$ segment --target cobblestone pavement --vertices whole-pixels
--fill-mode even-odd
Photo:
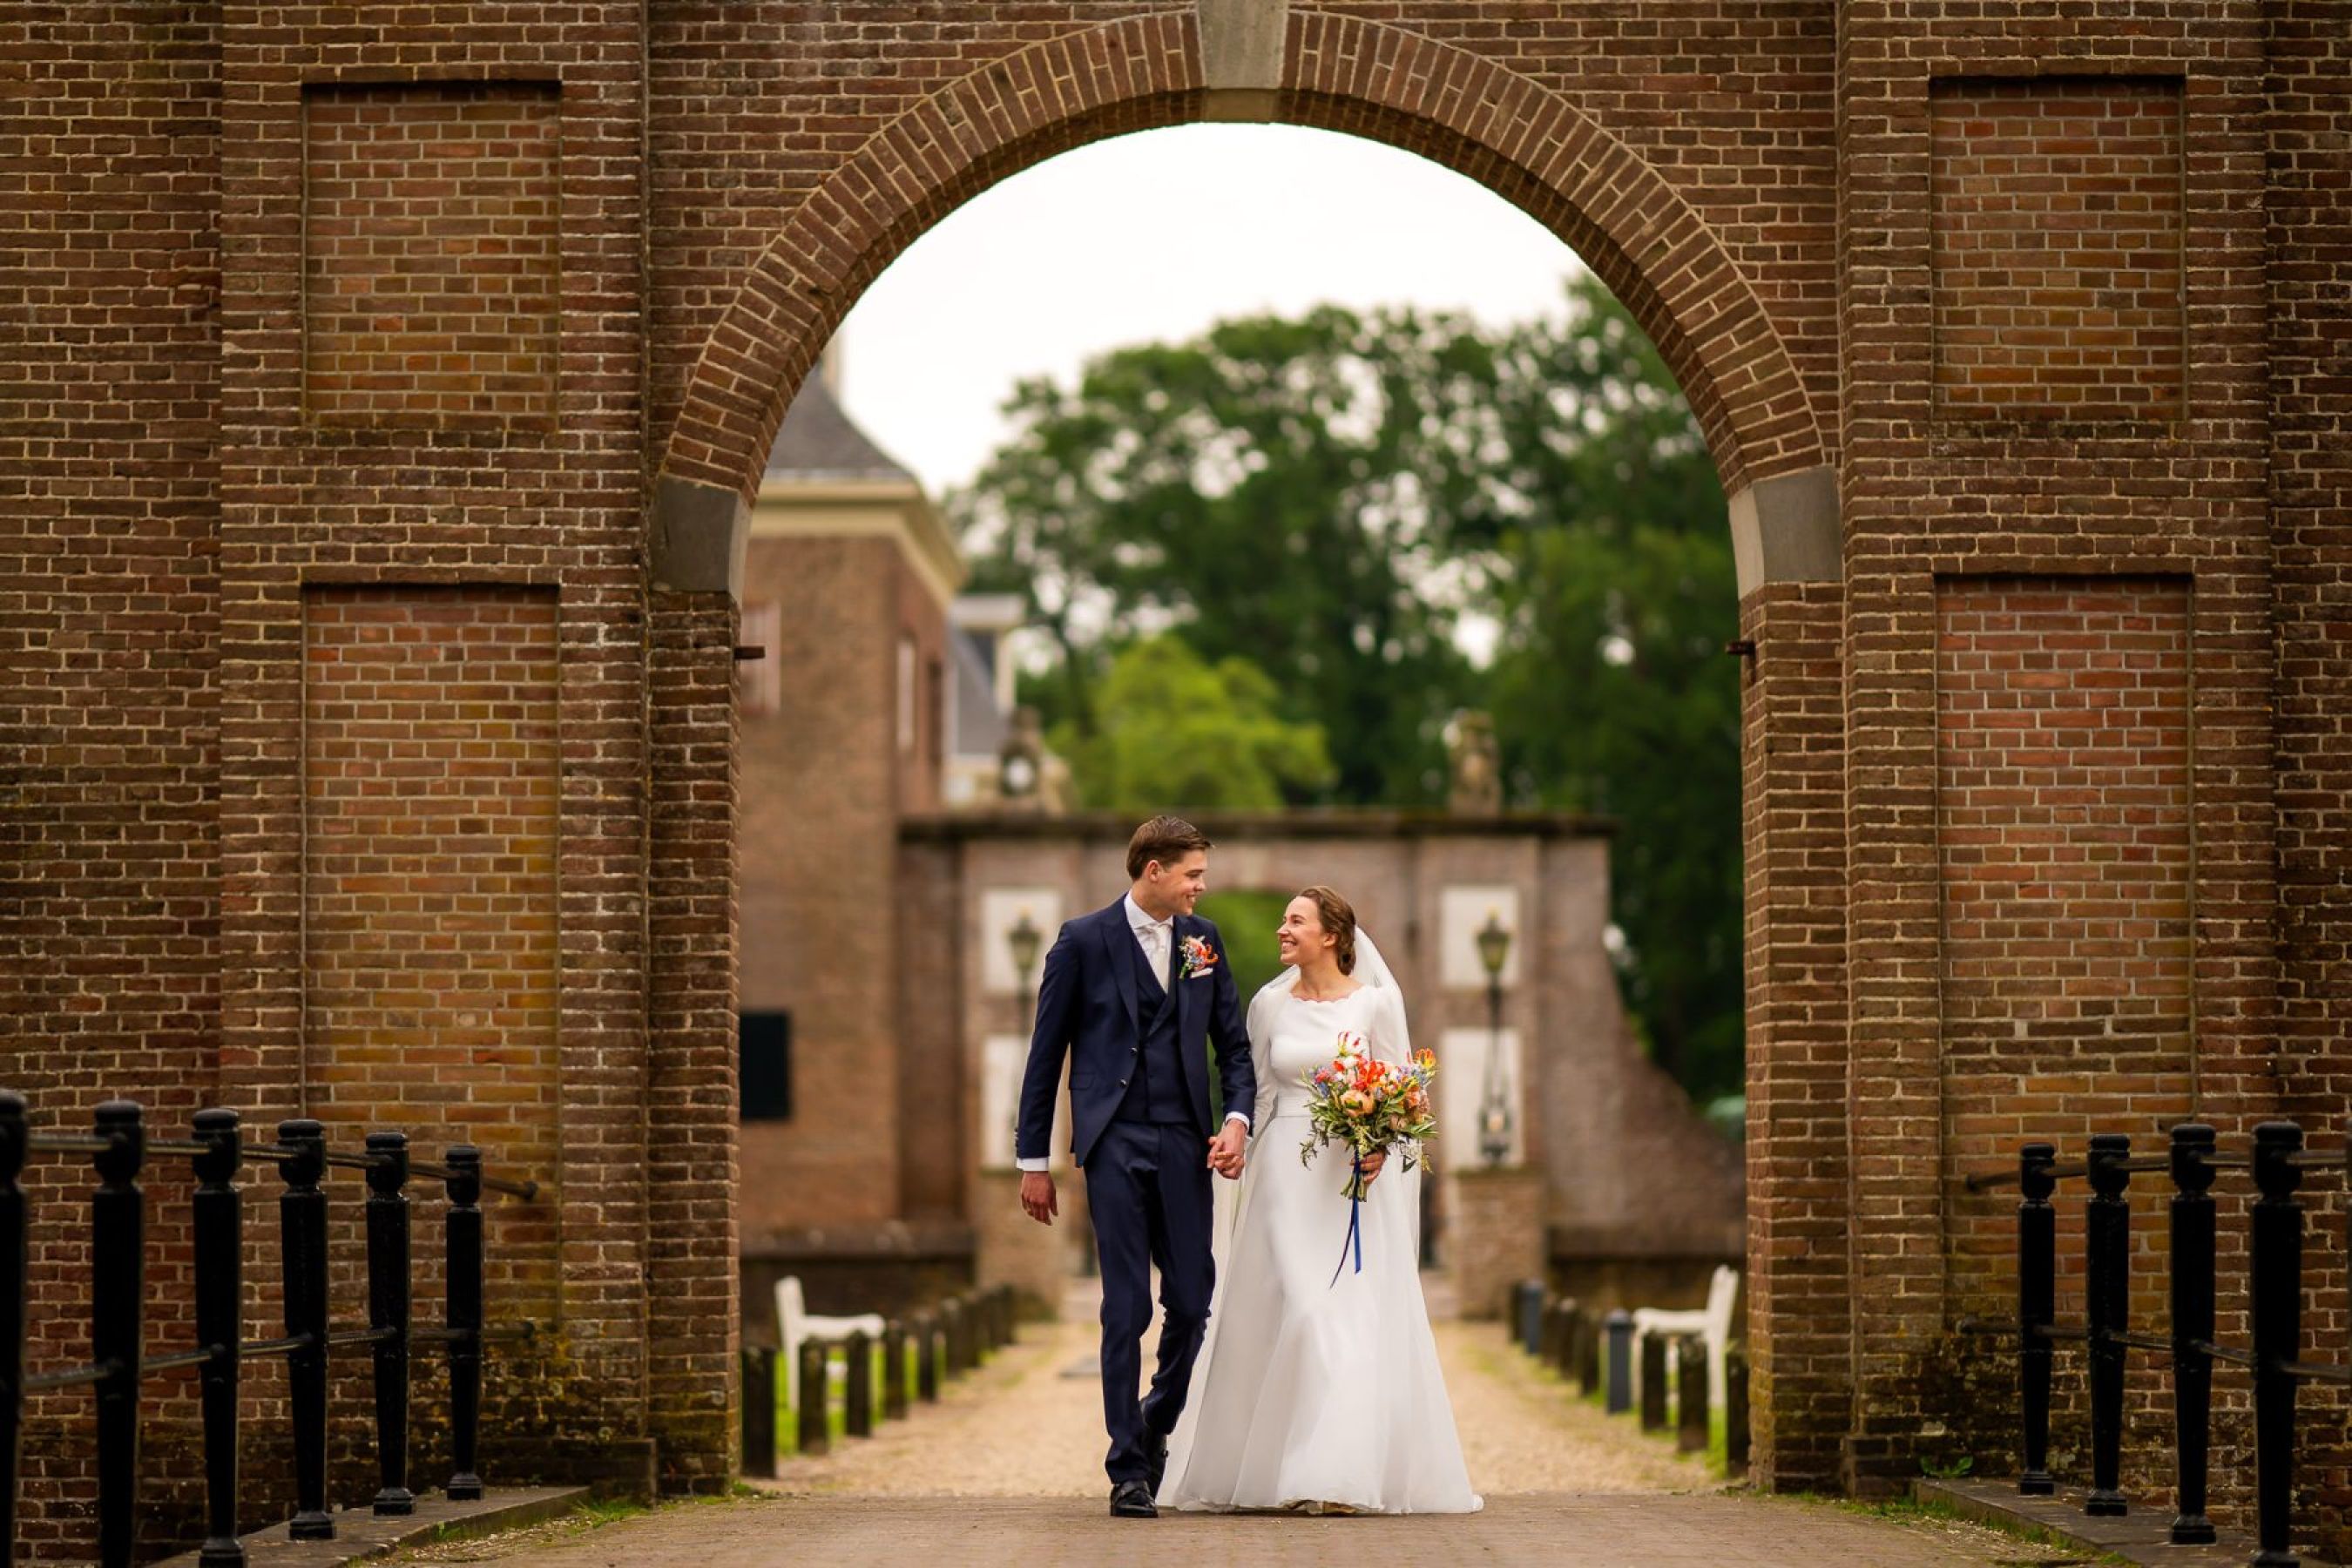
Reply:
[[[1062,1324],[1027,1330],[1020,1344],[943,1391],[940,1401],[827,1456],[790,1459],[753,1497],[671,1507],[586,1531],[576,1523],[424,1549],[403,1563],[512,1562],[519,1568],[759,1568],[782,1562],[1148,1567],[1238,1554],[1263,1563],[1548,1563],[1677,1568],[1737,1564],[1801,1568],[1929,1568],[2043,1563],[2044,1552],[1979,1527],[1925,1521],[1891,1521],[1819,1503],[1725,1493],[1699,1462],[1601,1414],[1508,1349],[1496,1325],[1440,1322],[1440,1347],[1472,1478],[1489,1500],[1478,1516],[1391,1518],[1171,1515],[1144,1522],[1107,1517],[1091,1302],[1075,1297]]]
[[[1571,1564],[1583,1568],[2019,1568],[2083,1561],[1971,1526],[1897,1523],[1853,1514],[1828,1505],[1738,1495],[1597,1494],[1494,1496],[1477,1516],[1325,1518],[1171,1514],[1151,1521],[1110,1520],[1099,1500],[1054,1498],[831,1497],[779,1494],[713,1504],[680,1504],[583,1533],[450,1543],[397,1560],[401,1563],[512,1563],[516,1568],[769,1568],[779,1563],[962,1565],[1000,1563],[1029,1568],[1197,1568],[1205,1562],[1408,1565]]]

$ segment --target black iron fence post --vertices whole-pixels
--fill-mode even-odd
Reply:
[[[1705,1452],[1709,1443],[1709,1409],[1707,1400],[1708,1364],[1706,1346],[1702,1339],[1696,1335],[1681,1337],[1676,1342],[1675,1392],[1676,1408],[1676,1443],[1679,1452]]]
[[[823,1340],[805,1339],[799,1347],[799,1405],[797,1412],[797,1450],[801,1455],[824,1454],[829,1447],[829,1421],[828,1347]]]
[[[1633,1369],[1632,1364],[1633,1324],[1631,1313],[1621,1308],[1611,1310],[1604,1321],[1606,1342],[1605,1412],[1613,1415],[1628,1411],[1633,1405]]]
[[[136,1535],[144,1228],[143,1194],[136,1180],[144,1161],[145,1135],[140,1106],[120,1099],[98,1106],[94,1131],[106,1146],[92,1158],[100,1180],[91,1204],[93,1272],[91,1312],[93,1363],[104,1371],[95,1386],[98,1443],[98,1513],[100,1559],[106,1568],[130,1568]]]
[[[477,1469],[484,1353],[484,1216],[480,1207],[482,1155],[476,1145],[459,1144],[447,1151],[446,1238],[446,1305],[452,1432],[453,1471],[445,1492],[453,1500],[480,1500],[484,1486]]]
[[[2178,1511],[2168,1532],[2174,1544],[2211,1544],[2216,1539],[2215,1528],[2207,1517],[2212,1359],[2205,1348],[2211,1342],[2215,1316],[2215,1206],[2210,1192],[2216,1173],[2209,1162],[2217,1142],[2212,1126],[2181,1122],[2171,1131],[2170,1173],[2176,1188],[2169,1205],[2170,1310],[2176,1434]]]
[[[927,1311],[916,1317],[914,1327],[915,1337],[914,1345],[917,1365],[917,1392],[919,1399],[925,1403],[936,1402],[940,1393],[939,1344],[939,1321],[932,1312]]]
[[[300,1342],[289,1353],[289,1404],[298,1510],[289,1526],[293,1540],[332,1540],[335,1522],[327,1509],[325,1475],[329,1342],[327,1201],[321,1185],[326,1167],[323,1125],[311,1119],[281,1121],[277,1129],[277,1142],[293,1153],[279,1163],[285,1190],[280,1198],[284,1324],[288,1339]]]
[[[1657,1332],[1644,1334],[1641,1340],[1640,1373],[1639,1423],[1643,1432],[1662,1430],[1667,1423],[1666,1339]]]
[[[0,1464],[6,1465],[5,1486],[0,1486],[0,1564],[14,1563],[26,1335],[27,1272],[29,1265],[27,1202],[19,1181],[27,1153],[29,1132],[25,1100],[11,1091],[0,1091]]]
[[[2020,1495],[2053,1495],[2055,1485],[2047,1469],[2053,1348],[2045,1331],[2053,1321],[2055,1291],[2055,1212],[2049,1201],[2056,1186],[2050,1170],[2055,1160],[2054,1147],[2046,1143],[2024,1144],[2020,1154],[2021,1200],[2018,1210],[2020,1364],[2023,1457],[2018,1485]]]
[[[2298,1354],[2303,1207],[2294,1195],[2302,1174],[2291,1157],[2300,1151],[2304,1137],[2295,1123],[2269,1121],[2255,1128],[2252,1171],[2260,1196],[2252,1210],[2252,1310],[2256,1468],[2258,1550],[2252,1560],[2256,1568],[2294,1568],[2300,1560],[2288,1549],[2293,1481],[2296,1378],[2290,1366]]]
[[[2129,1207],[2125,1194],[2128,1183],[2129,1137],[2124,1134],[2100,1133],[2090,1139],[2086,1174],[2093,1192],[2085,1211],[2087,1352],[2091,1403],[2093,1486],[2083,1506],[2087,1516],[2110,1517],[2126,1515],[2128,1504],[2119,1487],[2126,1348],[2121,1337],[2128,1326]]]
[[[853,1331],[845,1340],[845,1436],[870,1437],[873,1426],[872,1342],[863,1331]]]
[[[740,1352],[743,1389],[742,1415],[742,1468],[747,1474],[772,1479],[776,1468],[775,1373],[777,1352],[764,1349],[746,1349]]]
[[[236,1493],[238,1471],[237,1409],[242,1327],[242,1204],[235,1181],[242,1160],[238,1112],[216,1107],[198,1111],[194,1120],[194,1137],[211,1147],[192,1159],[197,1184],[191,1204],[195,1276],[195,1329],[198,1347],[209,1350],[211,1357],[198,1368],[207,1498],[207,1535],[198,1552],[203,1568],[243,1568],[247,1555],[236,1539]]]
[[[884,1341],[884,1369],[883,1413],[886,1419],[899,1419],[907,1416],[908,1405],[908,1334],[904,1321],[894,1318],[887,1321]]]
[[[373,1347],[380,1487],[372,1505],[377,1515],[407,1515],[414,1511],[414,1496],[407,1484],[411,1274],[410,1206],[404,1189],[408,1174],[407,1135],[397,1131],[367,1134],[366,1152],[377,1160],[367,1170],[366,1223],[370,1326],[376,1335]]]

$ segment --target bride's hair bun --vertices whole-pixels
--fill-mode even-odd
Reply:
[[[1323,931],[1338,938],[1333,953],[1342,974],[1352,973],[1357,959],[1356,918],[1352,907],[1345,898],[1330,888],[1319,885],[1307,888],[1299,896],[1315,901]]]

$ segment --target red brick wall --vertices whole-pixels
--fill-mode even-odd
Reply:
[[[2168,420],[2179,416],[2183,390],[2181,87],[2177,78],[2108,77],[1940,80],[1932,89],[1933,272],[1937,413],[1944,419],[2096,422]]]
[[[898,823],[905,814],[935,806],[940,784],[929,688],[946,650],[944,610],[893,539],[882,534],[757,537],[746,560],[746,601],[777,605],[780,640],[768,653],[782,668],[780,710],[742,722],[743,993],[746,1006],[792,1012],[794,1115],[789,1121],[756,1121],[744,1129],[744,1226],[751,1234],[889,1219],[901,1215],[898,1032]],[[902,638],[913,654],[911,744],[901,744],[899,664]]]
[[[2024,1141],[2052,1142],[2077,1160],[2093,1132],[2129,1133],[2144,1153],[2162,1150],[2169,1125],[2197,1110],[2190,930],[2192,887],[2190,620],[2187,585],[2176,579],[1974,577],[1939,584],[1937,616],[1937,848],[1941,893],[1943,1147],[1948,1183],[2013,1163]],[[2009,1196],[1952,1206],[1946,1215],[1951,1295],[1961,1309],[1990,1320],[2014,1310],[2015,1221]],[[2080,1184],[2060,1204],[2061,1319],[2082,1313]],[[2139,1264],[2151,1280],[2141,1307],[2150,1312],[2164,1264],[2158,1217],[2149,1213],[2139,1233]],[[2133,1432],[2136,1451],[2161,1452],[2161,1424],[2145,1420]],[[2135,1403],[2145,1419],[2158,1391],[2143,1385]]]
[[[643,1424],[665,1492],[723,1492],[739,1468],[740,1431],[737,1194],[739,1188],[736,1037],[739,960],[737,891],[738,752],[732,698],[739,615],[728,595],[662,595],[648,672],[653,867],[646,889],[647,932],[658,962],[648,977],[646,1077],[641,1121],[621,1131],[635,1137],[644,1169]],[[570,1265],[573,1275],[597,1272],[583,1260]]]
[[[1946,1245],[1954,1212],[2000,1214],[1998,1196],[1955,1193],[1942,1143],[1948,1120],[1993,1107],[1945,1103],[1938,805],[1938,581],[1974,576],[2155,575],[2189,579],[2189,687],[2195,693],[2197,784],[2190,809],[2196,852],[2190,884],[2199,1109],[2233,1131],[2277,1105],[2269,1022],[2276,957],[2267,932],[2273,897],[2268,664],[2272,594],[2261,431],[2268,410],[2260,321],[2246,304],[2261,291],[2266,249],[2252,194],[2263,182],[2263,33],[2254,6],[2181,2],[2112,16],[1864,6],[1843,12],[1841,38],[1843,506],[1851,1028],[1849,1092],[1855,1253],[1855,1417],[1845,1443],[1847,1473],[1866,1487],[1916,1472],[1923,1436],[1953,1411],[1955,1369],[1979,1365],[1980,1348],[1955,1333],[1967,1266]],[[1947,416],[1936,390],[1936,83],[2119,75],[2180,79],[2183,401],[2173,421],[2003,421]],[[1977,1450],[1979,1469],[2012,1461],[1990,1443]]]
[[[2271,9],[2263,194],[2270,261],[2267,272],[2271,525],[2277,550],[2275,645],[2278,726],[2277,939],[2280,959],[2277,1060],[2287,1110],[2313,1125],[2341,1129],[2352,1100],[2352,1068],[2344,1047],[2352,1037],[2352,299],[2345,281],[2352,273],[2352,5],[2344,0],[2294,0]],[[2301,1467],[2319,1517],[2343,1540],[2352,1489],[2352,1453],[2309,1455]],[[2312,1331],[2340,1346],[2352,1332],[2343,1270],[2329,1266],[2307,1310]],[[2299,1395],[2318,1430],[2346,1430],[2347,1405],[2343,1391],[2307,1384]]]
[[[1788,584],[1753,593],[1742,605],[1740,630],[1760,651],[1743,670],[1742,709],[1747,1083],[1748,1297],[1755,1467],[1759,1484],[1782,1490],[1836,1486],[1843,1457],[1840,1444],[1853,1419],[1851,1242],[1853,1149],[1849,1131],[1847,1012],[1847,846],[1843,711],[1843,599],[1836,584]]]
[[[82,1131],[97,1102],[131,1088],[147,1102],[151,1125],[180,1136],[206,1094],[219,1044],[219,826],[215,803],[219,625],[215,429],[222,343],[217,304],[221,100],[218,6],[123,4],[0,7],[0,49],[9,87],[0,97],[0,1080],[28,1094],[37,1128]],[[43,1156],[27,1172],[34,1197],[31,1369],[78,1365],[87,1355],[87,1157]],[[88,1394],[70,1391],[29,1399],[20,1531],[27,1553],[68,1555],[90,1540],[91,1451]],[[159,1336],[190,1333],[186,1211],[180,1206],[150,1222]],[[198,1500],[187,1476],[158,1479],[159,1530],[184,1525]],[[156,1448],[193,1428],[193,1400],[169,1388]]]
[[[1939,584],[1937,612],[1937,842],[1941,905],[1944,1155],[1953,1177],[2013,1159],[2020,1142],[2040,1139],[2078,1151],[2095,1131],[2153,1135],[2190,1110],[2192,1097],[2190,619],[2185,584],[2147,580],[1959,578]],[[2005,1215],[1954,1215],[1955,1251],[1996,1259],[2015,1242]],[[1955,1292],[1972,1289],[1956,1259]]]
[[[552,593],[527,588],[335,587],[306,596],[303,728],[305,796],[305,1086],[310,1109],[336,1146],[355,1146],[371,1130],[407,1131],[417,1158],[438,1159],[453,1142],[478,1144],[491,1173],[547,1186],[544,1203],[500,1205],[488,1282],[507,1316],[544,1318],[555,1305],[554,1208],[559,1190],[557,1005],[557,605]],[[436,1293],[438,1248],[421,1249],[422,1300]]]
[[[322,425],[465,427],[549,420],[554,412],[560,120],[556,83],[320,84],[304,89],[304,401],[309,418]]]
[[[0,9],[0,763],[5,784],[6,1048],[47,1125],[79,1125],[102,1091],[137,1092],[173,1127],[210,1099],[270,1121],[304,1108],[303,600],[317,584],[535,585],[557,594],[559,1045],[563,1197],[559,1321],[508,1388],[551,1459],[629,1466],[667,1436],[677,1485],[713,1485],[728,1454],[732,896],[724,891],[733,743],[722,609],[647,592],[646,481],[660,471],[743,484],[799,375],[867,279],[939,215],[1009,172],[1090,138],[1199,117],[1199,51],[1185,0],[881,8],[735,3],[225,7],[56,0]],[[1453,0],[1297,0],[1279,116],[1411,146],[1486,182],[1586,248],[1682,373],[1729,479],[1839,464],[1842,581],[1766,586],[1742,607],[1759,648],[1748,715],[1754,1294],[1768,1476],[1877,1486],[1916,1472],[1921,1433],[1949,1413],[1937,1368],[1956,1354],[1948,1117],[1942,1005],[1938,580],[2100,575],[2187,582],[2197,751],[2189,880],[2199,1106],[2231,1133],[2279,1109],[2339,1118],[2348,1088],[2352,634],[2347,269],[2352,267],[2352,8],[2343,0],[2151,0],[2130,9],[1651,0],[1597,9]],[[306,418],[305,102],[542,103],[551,83],[558,277],[539,416],[417,426],[405,388],[349,428]],[[2143,106],[2149,76],[2179,82],[2179,377],[2136,359],[2106,412],[1977,418],[1937,390],[1937,105],[1987,81],[2021,101],[2121,73],[2098,100]],[[67,1550],[82,1426],[42,1412],[28,1509],[46,1553]],[[516,196],[512,162],[470,157],[435,210]],[[2041,224],[1986,257],[1987,278],[2046,254]],[[43,1322],[79,1312],[69,1278],[36,1285]],[[44,1210],[42,1246],[70,1249],[71,1214]],[[2341,1326],[2342,1281],[2329,1277],[2313,1321]],[[2345,1457],[2326,1452],[2308,1472],[2339,1497]]]

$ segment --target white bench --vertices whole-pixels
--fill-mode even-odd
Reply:
[[[1698,1335],[1706,1349],[1708,1408],[1713,1412],[1724,1410],[1727,1394],[1726,1350],[1732,1336],[1740,1280],[1738,1269],[1720,1265],[1712,1275],[1705,1309],[1678,1310],[1647,1308],[1633,1310],[1633,1366],[1638,1379],[1646,1336],[1653,1334],[1670,1337]]]
[[[788,1403],[795,1412],[799,1407],[800,1347],[809,1339],[835,1340],[854,1332],[863,1332],[877,1342],[885,1331],[885,1321],[878,1313],[846,1316],[814,1316],[806,1311],[802,1287],[796,1276],[786,1276],[776,1282],[774,1292],[782,1358],[784,1363]]]

